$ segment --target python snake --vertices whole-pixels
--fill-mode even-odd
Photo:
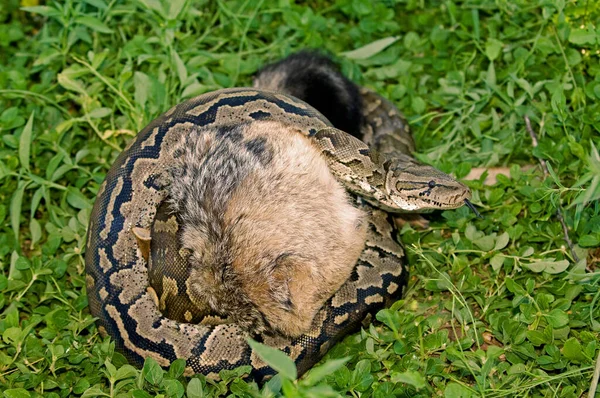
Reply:
[[[186,359],[186,374],[200,373],[217,377],[219,370],[251,365],[253,378],[260,380],[275,373],[247,346],[245,330],[238,324],[225,322],[191,297],[185,279],[189,277],[188,254],[180,246],[182,229],[180,215],[173,213],[168,204],[169,187],[176,182],[170,169],[189,145],[204,136],[221,137],[216,132],[225,127],[274,122],[309,139],[319,149],[331,172],[343,186],[355,195],[355,205],[369,214],[365,246],[349,278],[317,312],[308,331],[292,338],[266,330],[252,338],[284,351],[292,358],[300,375],[317,362],[333,344],[360,325],[365,316],[398,299],[406,276],[403,267],[403,248],[393,239],[394,229],[387,212],[412,212],[456,208],[469,201],[470,193],[466,187],[445,174],[410,157],[414,144],[402,116],[391,103],[370,90],[361,89],[361,122],[358,130],[364,141],[333,127],[326,117],[305,102],[287,94],[285,79],[276,76],[282,69],[281,64],[273,76],[267,68],[257,81],[258,88],[225,89],[202,95],[175,106],[144,128],[115,161],[99,191],[90,220],[86,252],[86,278],[90,312],[96,317],[100,332],[111,336],[117,347],[133,363],[140,364],[149,356],[165,367],[178,358]]]

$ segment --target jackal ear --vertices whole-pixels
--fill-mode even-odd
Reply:
[[[274,279],[272,283],[270,283],[270,295],[274,302],[277,307],[288,312],[292,312],[294,308],[294,305],[292,300],[288,282],[285,278],[278,278],[277,275],[274,275]]]
[[[276,258],[272,263],[268,282],[269,284],[269,293],[278,308],[290,312],[294,311],[295,307],[290,290],[290,286],[291,279],[303,273],[302,268],[305,268],[305,260],[298,256],[288,253],[283,253]]]

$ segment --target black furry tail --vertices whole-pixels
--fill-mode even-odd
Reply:
[[[267,65],[260,70],[255,77],[254,86],[260,88],[277,91],[294,96],[308,103],[320,112],[337,128],[360,138],[360,131],[363,120],[363,105],[358,86],[342,75],[339,69],[330,58],[318,52],[305,50],[291,55],[280,61]]]

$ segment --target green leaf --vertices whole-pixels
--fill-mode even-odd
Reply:
[[[520,78],[519,79],[515,79],[515,81],[519,86],[521,88],[525,91],[526,91],[530,99],[533,99],[534,95],[534,93],[533,89],[530,84],[527,80]]]
[[[85,391],[90,387],[90,385],[89,381],[85,378],[80,378],[77,382],[73,388],[73,392],[78,395],[83,393]]]
[[[532,255],[535,251],[533,247],[529,246],[526,246],[522,249],[524,249],[521,255],[523,257],[528,257]]]
[[[264,361],[284,378],[291,380],[297,380],[297,371],[295,363],[284,353],[281,351],[257,342],[251,339],[247,339],[248,343],[254,352]]]
[[[411,99],[411,106],[414,111],[417,114],[423,114],[426,108],[426,103],[421,97],[417,96]]]
[[[599,246],[600,244],[600,236],[587,234],[589,235],[585,235],[580,238],[578,244],[583,247],[592,247]]]
[[[164,18],[165,16],[165,12],[163,6],[159,0],[136,0],[140,3],[144,5],[146,9],[151,9],[155,11]]]
[[[184,394],[185,390],[182,384],[177,380],[169,379],[167,379],[163,381],[163,386],[165,390],[165,391],[169,397],[181,398]]]
[[[506,231],[500,235],[496,237],[496,240],[494,248],[495,251],[501,250],[505,248],[508,245],[509,241],[509,235]]]
[[[474,39],[478,42],[480,40],[481,34],[480,23],[479,10],[475,8],[471,8],[471,17],[473,25],[473,35]]]
[[[494,249],[495,241],[493,237],[488,235],[477,239],[473,240],[473,243],[480,249],[484,251],[490,251]]]
[[[42,231],[40,223],[35,219],[31,219],[30,222],[29,226],[31,237],[31,242],[30,247],[33,248],[40,240],[42,235]]]
[[[106,117],[107,116],[111,114],[112,114],[112,110],[110,108],[106,107],[101,107],[95,109],[88,113],[88,116],[93,119]]]
[[[135,398],[152,398],[154,397],[147,392],[142,390],[137,389],[132,391],[132,396]]]
[[[345,357],[338,359],[332,359],[327,361],[323,364],[319,366],[312,368],[306,376],[302,379],[302,384],[307,386],[316,385],[320,381],[326,377],[332,374],[347,363],[352,357]]]
[[[21,7],[21,10],[28,12],[42,15],[47,17],[54,16],[60,16],[60,11],[52,7],[46,6],[31,6],[29,7]]]
[[[167,17],[170,20],[174,20],[178,17],[186,3],[186,0],[172,0],[167,4],[169,4],[169,8],[168,12]]]
[[[73,207],[77,209],[87,209],[92,207],[92,205],[87,197],[81,193],[81,191],[73,187],[68,187],[67,194],[67,202]]]
[[[4,290],[7,288],[8,284],[8,279],[4,274],[0,274],[0,291]]]
[[[80,396],[83,398],[95,398],[101,396],[108,396],[108,394],[105,394],[99,386],[94,386],[89,388]]]
[[[469,398],[475,396],[473,392],[469,389],[460,384],[453,382],[449,382],[444,391],[444,398]]]
[[[371,364],[369,359],[363,359],[358,362],[353,370],[350,382],[351,386],[358,391],[365,392],[373,382],[374,379],[371,373]]]
[[[517,283],[512,279],[512,278],[509,277],[505,278],[505,283],[507,288],[511,293],[523,295],[527,293],[525,289]]]
[[[186,390],[187,396],[189,398],[200,398],[205,396],[204,391],[203,393],[202,382],[197,378],[192,378],[189,382]]]
[[[63,309],[59,308],[52,311],[45,315],[46,322],[50,328],[54,328],[58,330],[62,329],[69,324],[69,315],[67,311]],[[111,375],[114,375],[116,372],[115,366],[106,360],[105,365]]]
[[[503,264],[505,258],[507,258],[503,255],[499,254],[497,254],[490,259],[490,264],[495,272],[499,272]]]
[[[569,321],[568,315],[562,310],[558,309],[555,309],[545,316],[549,324],[555,329],[563,327],[567,325]]]
[[[172,55],[172,61],[175,66],[176,71],[180,81],[180,85],[181,83],[182,87],[187,79],[187,71],[186,67],[184,63],[176,51],[173,50],[171,53]]]
[[[491,61],[495,60],[499,56],[503,46],[502,42],[496,39],[491,38],[487,40],[485,47],[485,51],[487,58]]]
[[[29,171],[30,167],[30,154],[32,135],[32,127],[34,116],[34,112],[32,112],[21,134],[19,141],[19,159],[22,166],[25,170]]]
[[[394,371],[391,375],[391,381],[394,383],[403,383],[411,385],[418,389],[424,388],[426,385],[426,381],[423,375],[417,371],[411,370],[399,373]]]
[[[465,231],[465,237],[471,241],[472,241],[483,236],[485,234],[481,233],[483,232],[477,231],[477,229],[473,224],[469,223],[466,228]]]
[[[219,372],[219,376],[223,382],[228,382],[237,378],[243,377],[249,374],[252,370],[252,366],[248,365],[243,365],[230,370],[224,369]]]
[[[22,202],[25,189],[27,185],[24,181],[20,181],[17,188],[13,194],[10,204],[10,210],[9,208],[12,229],[16,240],[19,241],[20,221]]]
[[[4,396],[7,398],[27,398],[31,397],[30,393],[26,390],[23,388],[16,388],[14,389],[9,389],[5,391],[4,392]]]
[[[171,363],[168,373],[171,378],[175,379],[180,377],[184,373],[186,365],[186,361],[183,359],[177,359]]]
[[[391,309],[385,308],[376,313],[376,319],[383,323],[393,331],[396,332],[400,329],[401,323],[400,316],[398,312]]]
[[[331,386],[325,385],[316,385],[318,386],[309,387],[302,391],[304,392],[303,396],[307,397],[316,398],[328,398],[326,397],[336,398],[340,397],[339,392],[335,391]],[[289,394],[285,396],[290,396]]]
[[[544,260],[523,264],[530,270],[537,273],[542,272],[546,272],[550,274],[557,274],[563,272],[568,268],[569,264],[569,260],[561,260],[557,261],[553,260]]]
[[[82,84],[78,81],[72,79],[68,73],[63,72],[58,75],[57,79],[60,85],[67,90],[76,92],[83,95],[87,95],[86,91]]]
[[[138,374],[138,370],[134,367],[130,365],[122,365],[116,372],[115,377],[115,381],[117,381],[128,378],[134,377]]]
[[[371,57],[381,52],[388,47],[400,39],[400,36],[395,36],[391,37],[388,37],[377,40],[357,49],[351,51],[340,53],[344,56],[350,59],[366,59]]]
[[[86,3],[92,5],[97,8],[102,10],[106,10],[108,7],[106,3],[102,0],[85,0]]]
[[[111,363],[109,359],[106,359],[104,364],[107,369],[110,378],[114,378],[116,374],[117,371],[115,366]]]
[[[31,266],[30,262],[27,257],[21,256],[19,256],[16,261],[15,263],[15,267],[16,269],[21,271],[29,269]]]
[[[61,53],[55,49],[48,49],[48,50],[41,52],[43,53],[38,54],[33,64],[33,66],[37,66],[50,65],[57,57],[61,56]]]
[[[281,378],[279,374],[277,374],[274,376],[265,383],[262,389],[263,396],[273,396],[281,393],[283,383]]]
[[[151,384],[156,386],[160,384],[163,378],[164,371],[156,361],[152,358],[148,357],[144,362],[143,371],[144,378]]]
[[[546,336],[541,332],[534,330],[528,330],[527,333],[527,337],[530,342],[535,346],[539,346],[543,344],[549,343],[549,341],[547,341]]]
[[[136,102],[143,108],[145,105],[149,96],[149,91],[152,85],[152,83],[150,79],[147,75],[142,72],[136,71],[134,74],[134,97]]]
[[[575,338],[571,336],[564,344],[562,351],[563,355],[567,358],[574,361],[581,362],[588,360],[583,353],[583,349],[579,341]]]
[[[186,85],[181,95],[182,98],[186,98],[196,96],[210,91],[215,88],[214,87],[205,85],[200,83],[196,81],[190,84]]]
[[[108,34],[113,33],[113,30],[96,18],[91,16],[85,15],[87,16],[81,16],[76,18],[75,22],[81,24],[90,28],[95,31],[102,33],[106,33]]]
[[[495,68],[493,60],[489,65],[486,75],[486,82],[489,86],[493,87],[496,86],[497,82],[496,73]],[[476,126],[479,126],[478,122]]]
[[[586,29],[571,29],[569,37],[569,42],[581,46],[587,44],[596,44],[596,36],[597,38],[596,32],[591,28]]]

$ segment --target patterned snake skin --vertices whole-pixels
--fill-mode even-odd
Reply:
[[[120,155],[108,173],[95,202],[89,227],[86,254],[86,279],[90,310],[97,320],[100,332],[111,336],[117,347],[133,363],[140,365],[146,357],[151,357],[165,367],[178,358],[187,360],[186,374],[201,373],[216,377],[219,371],[251,364],[253,378],[261,380],[275,373],[248,346],[242,329],[235,324],[228,324],[211,315],[209,309],[193,303],[186,293],[187,266],[184,253],[180,253],[178,236],[180,223],[176,215],[170,214],[165,203],[170,180],[167,168],[180,154],[190,132],[259,120],[273,120],[284,124],[317,141],[332,168],[338,167],[337,178],[357,196],[357,206],[363,206],[371,216],[366,245],[349,279],[325,304],[314,319],[310,331],[293,339],[267,333],[252,337],[288,354],[297,364],[299,375],[309,369],[341,338],[359,327],[365,316],[398,299],[405,276],[403,269],[403,248],[393,239],[394,231],[387,213],[363,202],[359,196],[384,209],[397,209],[385,188],[386,174],[403,167],[423,167],[407,155],[415,148],[402,117],[391,103],[371,91],[362,90],[366,120],[363,127],[365,143],[331,127],[329,121],[311,106],[291,96],[257,89],[242,88],[215,91],[181,103],[150,123]],[[385,164],[370,148],[380,150],[384,155],[400,157],[393,168]],[[468,192],[454,192],[458,203],[468,196]],[[436,173],[428,178],[435,180]]]

